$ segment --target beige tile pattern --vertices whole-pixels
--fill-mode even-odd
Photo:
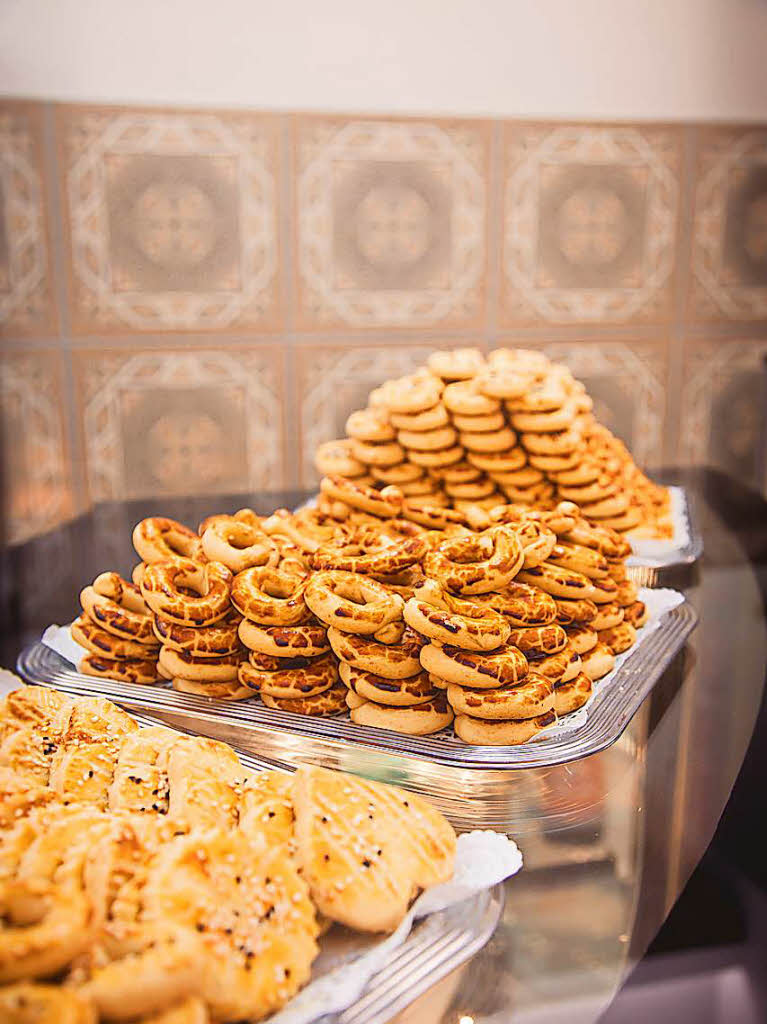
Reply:
[[[668,371],[667,346],[662,342],[600,340],[554,343],[541,346],[548,356],[567,365],[576,377],[584,382],[594,402],[594,415],[628,445],[639,465],[649,467],[660,465],[664,457],[664,432],[667,395],[666,390]]]
[[[244,492],[252,489],[277,490],[283,482],[282,376],[276,354],[268,348],[229,348],[225,350],[149,350],[137,347],[120,350],[95,350],[76,353],[75,363],[90,499],[99,500]]]
[[[58,327],[51,278],[51,259],[49,243],[48,209],[45,192],[42,132],[42,104],[2,101],[0,105],[0,334],[11,337],[53,334]]]
[[[767,127],[740,128],[715,128],[701,131],[695,182],[691,285],[689,303],[691,318],[699,320],[754,320],[767,318]]]
[[[671,317],[682,157],[682,129],[631,125],[506,124],[504,137],[502,286],[500,319],[505,324],[611,322],[634,321],[664,322]]]
[[[767,490],[767,341],[706,340],[688,342],[685,349],[680,401],[681,421],[679,444],[679,461],[694,464],[703,463],[717,465],[733,475],[762,489]]]
[[[313,460],[316,447],[323,441],[345,436],[345,422],[350,412],[365,407],[370,391],[385,380],[402,376],[423,365],[430,352],[440,345],[398,344],[389,343],[357,346],[330,345],[297,348],[294,354],[294,372],[297,397],[300,460],[299,479],[301,486],[312,486],[318,479]]]
[[[449,325],[473,326],[481,324],[484,315],[490,130],[486,122],[435,121],[304,117],[295,121],[296,313],[298,325],[310,331],[340,324],[350,328],[419,328]]]
[[[274,329],[281,321],[278,222],[279,118],[267,115],[77,107],[63,107],[57,111],[60,167],[69,232],[70,298],[74,334],[178,330],[213,331],[245,328],[260,331]]]
[[[70,468],[70,456],[64,422],[66,402],[62,392],[62,366],[58,350],[38,350],[33,352],[8,352],[0,355],[0,435],[2,439],[2,484],[6,540],[15,543],[47,530],[71,517],[75,511]]]

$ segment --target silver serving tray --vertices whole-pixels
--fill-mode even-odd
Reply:
[[[700,558],[703,552],[703,538],[698,526],[693,501],[686,489],[676,486],[670,488],[679,494],[682,516],[686,522],[688,537],[687,542],[677,547],[671,548],[663,554],[652,553],[652,540],[635,539],[631,542],[635,552],[627,559],[628,576],[640,585],[651,586],[658,580],[655,571],[680,566],[690,566]]]
[[[312,718],[267,708],[256,699],[234,702],[180,693],[165,685],[139,686],[78,674],[73,665],[39,641],[21,653],[16,669],[28,682],[51,685],[68,694],[92,695],[95,691],[117,703],[193,730],[220,738],[238,748],[257,753],[264,761],[285,764],[310,762],[383,779],[436,795],[453,795],[460,802],[468,785],[477,796],[485,781],[493,786],[514,771],[525,768],[544,768],[587,757],[614,744],[697,623],[697,615],[686,601],[663,614],[656,629],[617,667],[608,684],[597,687],[583,725],[519,746],[470,746],[439,735],[419,737],[353,724],[348,717]]]

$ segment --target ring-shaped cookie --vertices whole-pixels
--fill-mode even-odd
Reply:
[[[254,696],[253,691],[243,685],[236,679],[220,682],[201,680],[194,680],[179,677],[171,679],[172,688],[177,691],[219,700],[227,700],[236,701],[248,699]]]
[[[360,441],[353,438],[350,446],[353,457],[367,466],[382,466],[386,467],[396,465],[405,460],[406,453],[403,447],[396,441],[383,442],[377,443]]]
[[[451,447],[456,443],[457,434],[453,426],[444,426],[427,431],[418,431],[400,430],[397,434],[398,443],[410,451],[427,452],[443,450]]]
[[[514,720],[535,718],[554,709],[554,695],[551,681],[537,672],[531,671],[521,683],[511,686],[502,686],[495,689],[464,687],[449,682],[447,688],[447,698],[456,713],[488,720]]]
[[[338,680],[338,669],[334,656],[329,652],[324,655],[309,659],[300,659],[303,663],[298,666],[294,663],[299,659],[285,659],[291,662],[289,667],[273,670],[260,669],[250,661],[239,664],[238,677],[241,684],[247,686],[254,692],[282,699],[293,699],[314,696],[330,688]]]
[[[204,627],[184,626],[158,615],[154,616],[154,633],[163,646],[198,657],[219,657],[237,652],[242,647],[238,633],[238,627],[241,617],[235,609],[231,609],[228,615],[213,625]]]
[[[106,572],[100,574],[92,584],[81,591],[80,602],[85,613],[94,623],[116,636],[151,644],[154,639],[152,627],[152,618],[146,603],[138,587],[124,579],[114,572]]]
[[[556,723],[557,715],[553,709],[544,714],[530,719],[492,721],[467,715],[456,715],[454,726],[456,735],[465,742],[472,745],[505,746],[519,745],[528,742],[545,730]]]
[[[521,444],[529,453],[539,455],[567,455],[577,450],[581,444],[581,435],[577,430],[570,428],[559,432],[539,434],[533,433],[522,433],[521,438]]]
[[[519,581],[534,586],[538,587],[556,598],[573,599],[587,598],[593,601],[594,587],[593,582],[580,573],[553,565],[549,561],[533,568],[524,570],[519,573]]]
[[[564,648],[554,654],[536,658],[530,655],[532,669],[550,679],[553,683],[566,682],[574,678],[581,670],[581,656],[567,643]]]
[[[308,580],[304,595],[306,603],[319,620],[344,631],[364,635],[371,635],[390,623],[401,619],[404,602],[400,596],[391,592],[382,584],[372,579],[351,573],[330,570],[317,572]]]
[[[312,614],[305,601],[305,591],[308,578],[306,574],[291,573],[270,567],[253,567],[235,576],[231,590],[231,602],[246,619],[268,626],[295,626],[310,621]]]
[[[542,590],[514,581],[500,592],[477,596],[474,600],[497,611],[509,622],[512,627],[519,628],[548,625],[556,621],[557,607],[553,598]]]
[[[325,441],[317,447],[314,457],[314,463],[317,470],[321,475],[336,475],[351,478],[359,477],[365,474],[366,466],[352,455],[350,438]]]
[[[590,485],[598,481],[601,475],[599,467],[591,461],[585,459],[573,467],[565,470],[555,471],[549,471],[558,488],[571,487],[580,487]],[[576,501],[578,499],[570,499]]]
[[[446,589],[457,594],[480,594],[504,588],[517,574],[523,562],[524,556],[522,546],[515,532],[511,529],[501,526],[491,528],[480,534],[448,538],[424,558],[423,563],[425,574],[435,579]]]
[[[460,381],[449,384],[445,387],[442,398],[444,404],[451,413],[457,413],[461,415],[486,415],[501,411],[501,402],[481,392],[475,381],[471,381]]]
[[[208,561],[221,563],[234,573],[238,573],[252,566],[275,565],[279,560],[279,551],[264,531],[232,518],[227,521],[220,520],[208,526],[201,538],[202,549]]]
[[[467,432],[471,434],[492,432],[500,430],[506,426],[505,417],[500,410],[489,414],[465,416],[455,412],[452,416],[452,424],[458,431]]]
[[[341,477],[326,477],[321,480],[320,493],[333,500],[342,502],[350,507],[383,518],[395,517],[401,514],[403,503],[402,493],[394,487],[385,487],[381,491],[358,485]]]
[[[465,483],[453,483],[445,481],[444,486],[446,493],[453,498],[475,502],[481,499],[486,498],[495,492],[496,488],[493,480],[480,475],[478,479]]]
[[[346,663],[340,663],[339,674],[345,685],[363,699],[387,706],[401,707],[414,706],[426,703],[435,698],[436,694],[427,674],[423,669],[411,677],[394,680],[355,668]]]
[[[100,627],[83,614],[74,621],[70,628],[72,639],[91,653],[113,659],[129,659],[150,660],[157,655],[159,644],[154,637],[152,641],[142,642],[130,638],[117,636]]]
[[[122,682],[141,685],[149,685],[157,682],[159,678],[156,659],[121,659],[109,658],[93,653],[89,653],[80,660],[78,669],[81,673],[91,676],[110,679]]]
[[[377,443],[395,440],[395,430],[380,409],[367,409],[353,411],[346,420],[345,429],[347,437],[361,441]]]
[[[433,451],[421,451],[413,450],[409,451],[408,456],[411,462],[425,469],[434,468],[439,468],[455,464],[463,459],[465,452],[461,445],[457,444],[450,447]]]
[[[401,734],[418,735],[430,735],[440,731],[451,724],[454,716],[452,710],[448,705],[442,693],[427,702],[414,706],[396,707],[383,705],[368,701],[350,710],[350,717],[355,724],[390,730]]]
[[[171,519],[163,517],[149,517],[139,522],[134,528],[132,536],[133,545],[140,558],[149,565],[160,561],[200,560],[202,553],[201,538],[191,529]]]
[[[504,486],[509,486],[521,488],[528,487],[543,483],[545,480],[544,474],[540,471],[529,465],[517,470],[509,472],[492,471],[490,475],[497,484]]]
[[[369,637],[346,633],[332,627],[327,630],[327,638],[336,656],[342,661],[358,669],[391,679],[400,679],[415,675],[421,670],[419,655],[426,641],[410,627],[406,627],[399,642],[392,644],[386,644]]]
[[[624,559],[631,553],[631,545],[617,532],[606,526],[587,523],[584,519],[580,518],[571,529],[562,535],[562,540],[567,543],[583,546],[596,550],[606,557],[613,559]]]
[[[459,439],[462,446],[469,452],[485,454],[490,453],[507,452],[517,444],[517,436],[511,428],[505,426],[498,430],[485,433],[471,433],[464,431],[459,434]]]
[[[558,493],[565,499],[573,502],[582,508],[592,502],[600,501],[616,494],[619,488],[617,483],[611,478],[604,476],[600,476],[587,484],[566,485],[561,480],[557,480]]]
[[[374,480],[385,485],[394,485],[400,487],[404,484],[416,482],[425,478],[425,469],[410,462],[404,462],[390,467],[373,466],[369,469]]]
[[[293,658],[300,656],[313,657],[326,653],[329,649],[326,626],[310,622],[295,626],[263,626],[243,618],[238,628],[239,635],[242,642],[249,650],[274,657]]]
[[[527,463],[527,456],[523,448],[517,445],[505,451],[489,452],[470,451],[466,453],[466,459],[470,464],[483,471],[490,474],[511,472],[521,470]]]
[[[511,628],[503,617],[492,609],[457,598],[443,591],[436,597],[421,599],[415,596],[406,603],[403,614],[408,625],[430,639],[476,651],[486,651],[495,649],[507,641]],[[417,588],[416,595],[421,594],[425,588]]]
[[[579,709],[585,705],[591,697],[593,690],[592,681],[585,672],[581,671],[572,679],[554,684],[554,705],[557,716],[563,716]]]
[[[449,381],[467,380],[476,376],[485,366],[484,357],[479,349],[466,347],[447,350],[441,350],[431,353],[427,360],[427,367],[435,375]]]
[[[430,408],[414,413],[390,413],[390,419],[392,426],[399,430],[416,431],[431,431],[449,425],[450,419],[447,411],[442,403],[439,402]]]
[[[522,521],[514,528],[522,546],[524,555],[523,568],[530,569],[539,566],[549,558],[557,543],[556,534],[536,519],[527,519]]]
[[[442,382],[426,370],[393,380],[388,381],[378,389],[381,403],[392,413],[416,413],[431,408],[439,402],[443,388]]]
[[[625,616],[624,609],[614,602],[602,604],[597,606],[597,613],[589,624],[590,628],[598,632],[616,627],[623,621]]]
[[[566,648],[568,637],[564,629],[555,622],[546,626],[520,627],[512,629],[507,641],[522,651],[528,659],[556,654]]]
[[[238,665],[244,659],[241,651],[218,657],[207,657],[203,658],[167,647],[162,647],[160,652],[158,661],[165,675],[171,678],[178,678],[215,683],[231,682],[237,678]]]
[[[587,626],[568,626],[566,630],[567,638],[573,649],[582,656],[593,648],[598,641],[597,633],[590,624]]]
[[[476,385],[482,394],[497,401],[516,398],[522,395],[530,388],[531,378],[529,374],[511,365],[507,367],[497,365],[488,368],[477,376]]]
[[[635,627],[629,622],[624,621],[614,627],[598,631],[599,642],[603,643],[616,655],[626,651],[636,644],[637,636]]]
[[[649,612],[645,603],[638,600],[623,608],[625,621],[630,622],[637,630],[645,625],[649,618]]]
[[[611,672],[615,664],[615,657],[611,649],[600,640],[594,647],[581,658],[581,670],[593,681],[599,680]]]
[[[562,626],[591,624],[597,613],[597,606],[593,601],[584,598],[578,599],[568,599],[554,598],[557,612],[556,621]]]
[[[575,571],[595,581],[607,579],[609,575],[609,566],[607,560],[596,550],[579,545],[575,545],[558,540],[549,557],[549,561],[554,565]]]
[[[426,671],[458,685],[480,688],[493,688],[503,685],[513,685],[519,682],[528,674],[528,662],[522,652],[512,645],[506,644],[491,653],[470,652],[451,645],[442,646],[430,643],[421,650],[420,661]]]
[[[141,593],[148,606],[157,614],[183,625],[198,626],[211,625],[229,614],[232,573],[223,564],[212,562],[201,564],[186,559],[175,563],[158,563],[148,565],[143,577]]]
[[[623,493],[617,493],[598,501],[585,504],[581,507],[582,514],[588,519],[600,520],[605,519],[614,519],[626,513],[629,508],[629,498]]]
[[[532,453],[529,454],[529,461],[531,465],[547,474],[551,474],[566,470],[571,470],[578,466],[582,463],[584,457],[582,453],[578,451],[574,451],[566,455],[543,455]]]
[[[331,542],[320,547],[312,557],[312,567],[318,570],[337,570],[365,574],[385,574],[389,575],[400,573],[421,561],[429,550],[428,542],[423,536],[419,535],[388,543],[378,542],[375,547],[371,544],[359,543],[354,539]]]
[[[292,699],[281,699],[262,692],[261,698],[264,705],[270,708],[284,712],[313,717],[328,717],[336,715],[347,710],[346,697],[348,691],[345,685],[339,681],[322,692],[311,696]]]
[[[425,527],[430,530],[445,530],[452,526],[466,527],[467,521],[466,516],[458,510],[434,505],[427,503],[410,499],[403,502],[401,513],[402,518]]]
[[[510,414],[511,423],[516,430],[523,433],[555,433],[567,429],[573,424],[576,414],[574,406],[566,402],[560,408],[552,411],[530,412],[514,412]]]

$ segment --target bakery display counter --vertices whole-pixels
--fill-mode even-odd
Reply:
[[[489,942],[468,962],[431,987],[395,1019],[403,1021],[487,1022],[513,1020],[598,1020],[630,969],[643,955],[706,850],[739,773],[759,720],[767,658],[767,502],[723,474],[710,470],[668,471],[663,482],[683,486],[693,499],[704,550],[701,561],[660,570],[652,583],[682,589],[700,624],[664,672],[618,740],[606,750],[568,763],[513,772],[509,797],[492,823],[514,838],[524,853],[525,869],[509,883],[503,917]],[[80,588],[108,565],[128,577],[135,558],[130,539],[133,523],[158,513],[196,524],[213,506],[231,511],[246,504],[265,515],[279,505],[294,507],[307,495],[292,493],[170,500],[108,504],[46,536],[3,553],[2,666],[12,669],[21,650],[38,639],[48,624],[70,622]],[[472,819],[467,805],[474,797],[457,792],[451,796],[457,826],[466,828]]]

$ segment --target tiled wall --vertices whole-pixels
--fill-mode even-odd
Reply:
[[[15,541],[40,532],[100,500],[311,485],[314,444],[341,432],[346,415],[382,377],[406,372],[436,346],[525,343],[565,360],[590,388],[600,416],[628,441],[641,463],[713,462],[764,488],[767,407],[764,362],[767,351],[767,126],[543,123],[93,107],[8,101],[0,105],[0,308],[6,533]]]

